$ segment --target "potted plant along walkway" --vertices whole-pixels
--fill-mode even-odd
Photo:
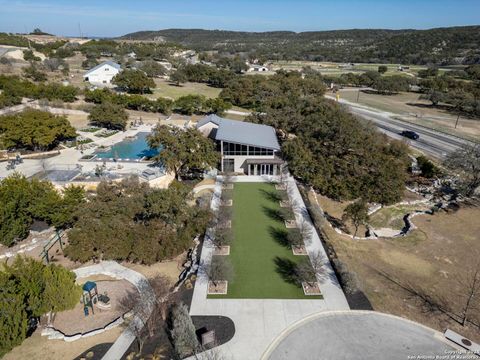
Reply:
[[[233,233],[231,228],[217,228],[215,234],[214,238],[212,240],[214,247],[215,245],[214,255],[221,256],[226,256],[230,254],[230,245],[233,240]]]
[[[317,278],[317,274],[321,276],[324,270],[323,263],[319,254],[315,254],[312,258],[305,257],[295,266],[294,273],[294,277],[299,284],[303,288],[304,294],[308,296],[321,295],[320,287]]]
[[[233,268],[230,261],[228,257],[224,256],[218,256],[214,255],[210,263],[205,270],[208,277],[209,278],[207,294],[210,295],[223,295],[227,294],[228,288],[228,282],[232,280],[233,276]]]

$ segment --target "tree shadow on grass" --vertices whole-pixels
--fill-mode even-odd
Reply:
[[[276,258],[275,256],[274,262],[276,266],[276,271],[283,279],[283,280],[287,282],[298,286],[299,285],[297,280],[296,273],[296,263],[286,258],[281,258],[277,256]]]
[[[283,229],[281,229],[271,226],[269,226],[269,230],[268,228],[270,234],[277,243],[284,247],[291,248],[290,244],[288,240],[288,231]]]
[[[271,190],[259,189],[260,193],[267,199],[273,202],[278,202],[282,200],[280,195],[279,195],[277,191]]]
[[[341,219],[336,218],[332,216],[326,212],[324,212],[325,218],[335,227],[339,229],[348,234],[350,234],[350,232],[346,225],[345,224]]]
[[[262,209],[265,214],[270,218],[273,220],[283,222],[284,220],[284,219],[280,210],[274,209],[264,206],[262,206]]]

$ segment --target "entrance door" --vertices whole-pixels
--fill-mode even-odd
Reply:
[[[270,164],[261,164],[260,167],[260,175],[272,175],[272,165]]]

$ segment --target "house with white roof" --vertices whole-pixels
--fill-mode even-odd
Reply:
[[[256,64],[248,64],[248,63],[246,64],[250,67],[247,70],[247,72],[268,72],[269,70],[269,68],[265,66]]]
[[[107,61],[100,64],[89,70],[83,75],[84,81],[87,81],[93,85],[100,86],[106,86],[111,85],[111,82],[114,76],[118,74],[121,70],[121,65],[112,61]]]
[[[274,127],[270,126],[239,121],[222,118],[216,115],[209,115],[197,123],[196,127],[204,135],[211,138],[216,141],[217,147],[221,154],[221,159],[220,170],[223,172],[250,175],[276,175],[280,173],[280,168],[284,162],[279,156],[280,148]]]

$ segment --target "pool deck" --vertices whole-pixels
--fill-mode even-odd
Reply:
[[[80,164],[83,172],[87,172],[94,171],[98,165],[98,161],[81,161],[82,156],[94,154],[96,147],[103,146],[107,147],[119,142],[130,136],[134,136],[140,132],[151,132],[154,125],[143,125],[136,128],[117,133],[107,138],[98,137],[91,133],[78,131],[82,136],[92,139],[93,143],[87,144],[90,146],[95,143],[95,148],[91,148],[83,150],[83,154],[80,150],[73,148],[69,148],[61,149],[59,155],[45,159],[24,159],[23,163],[16,166],[15,170],[6,170],[6,162],[0,163],[0,179],[4,178],[10,175],[15,171],[19,172],[27,177],[30,177],[42,171],[62,169],[69,170],[75,169]],[[149,162],[139,161],[127,162],[108,163],[107,170],[115,172],[119,174],[139,174],[148,168]]]

